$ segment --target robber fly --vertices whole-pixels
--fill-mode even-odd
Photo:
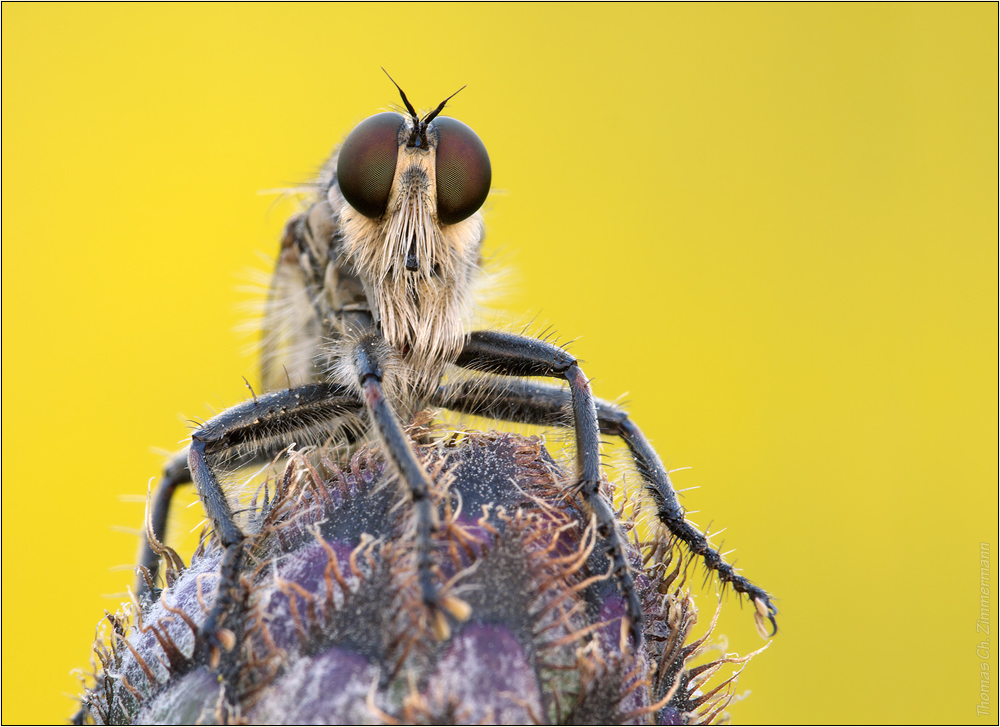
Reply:
[[[354,441],[369,432],[378,439],[415,507],[417,576],[422,599],[429,609],[441,608],[432,549],[433,512],[429,478],[402,426],[426,406],[527,424],[574,428],[577,472],[574,487],[594,515],[602,547],[625,600],[631,631],[638,644],[642,635],[642,610],[626,559],[626,545],[610,502],[601,492],[600,436],[613,434],[625,440],[662,523],[728,585],[754,602],[758,627],[767,619],[776,631],[775,610],[767,593],[737,573],[687,520],[661,460],[624,409],[593,397],[587,379],[573,355],[546,341],[489,330],[468,331],[465,324],[472,307],[472,286],[480,267],[484,227],[480,209],[491,188],[491,165],[485,146],[472,129],[456,119],[440,115],[450,97],[421,118],[397,84],[407,113],[380,112],[357,125],[322,170],[312,206],[286,223],[264,321],[263,384],[270,391],[223,412],[193,432],[189,448],[169,462],[157,491],[151,516],[152,532],[162,540],[171,496],[176,486],[193,480],[224,551],[217,602],[201,630],[213,644],[231,606],[245,538],[219,480],[222,470],[272,458],[291,445]],[[146,544],[139,563],[155,578],[158,558]],[[477,373],[452,383],[443,377],[449,365]],[[561,379],[562,384],[542,384],[531,378]],[[151,580],[141,576],[137,590],[144,591]]]

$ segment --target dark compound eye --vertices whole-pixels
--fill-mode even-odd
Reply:
[[[464,123],[450,117],[438,117],[430,124],[437,130],[436,169],[437,203],[438,218],[442,224],[455,224],[469,217],[479,209],[487,197],[491,183],[491,166],[485,146],[473,130]]]
[[[398,150],[398,133],[404,122],[403,117],[396,113],[386,112],[369,117],[356,126],[346,139],[339,154],[337,172],[340,189],[347,202],[362,215],[376,220],[385,212],[394,175]]]

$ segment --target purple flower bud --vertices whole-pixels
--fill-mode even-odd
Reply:
[[[572,482],[536,438],[470,432],[416,447],[433,483],[432,499],[439,517],[432,537],[439,604],[425,605],[417,580],[413,506],[373,444],[361,448],[347,465],[331,470],[292,459],[274,498],[251,514],[237,597],[225,629],[211,642],[200,629],[215,601],[221,550],[213,536],[162,592],[107,619],[107,633],[95,644],[95,685],[84,694],[78,720],[96,723],[179,723],[245,721],[253,723],[627,723],[690,724],[716,719],[732,698],[733,677],[711,687],[704,680],[725,664],[746,661],[726,658],[692,668],[688,661],[701,652],[706,637],[690,642],[696,614],[692,597],[684,590],[685,568],[668,535],[656,535],[638,548],[634,519],[626,516],[621,523],[631,542],[629,555],[644,613],[643,644],[631,641],[626,607],[584,502],[572,492]]]

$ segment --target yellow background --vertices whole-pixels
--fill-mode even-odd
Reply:
[[[552,324],[573,346],[602,397],[629,393],[630,408],[671,468],[693,467],[674,476],[696,523],[721,529],[746,573],[778,596],[781,630],[771,649],[752,663],[739,683],[754,695],[732,709],[737,722],[976,722],[979,542],[997,547],[997,5],[363,6],[3,5],[3,722],[60,721],[74,712],[72,668],[87,666],[94,625],[129,581],[136,540],[112,527],[139,527],[143,506],[119,497],[143,493],[163,460],[149,448],[178,448],[189,418],[205,417],[248,396],[242,380],[257,375],[242,332],[245,270],[265,269],[290,206],[260,192],[307,180],[354,123],[398,100],[378,66],[385,66],[419,106],[430,107],[465,83],[449,110],[478,131],[493,159],[495,193],[487,203],[488,251],[501,254],[516,275],[505,309]],[[721,629],[741,654],[760,646],[750,615],[730,594]],[[996,580],[993,574],[992,714],[982,722],[996,722]],[[710,614],[714,584],[699,603]]]

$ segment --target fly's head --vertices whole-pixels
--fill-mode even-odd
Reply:
[[[460,121],[439,115],[448,99],[421,119],[400,90],[409,115],[392,112],[379,113],[361,122],[346,139],[337,158],[337,184],[330,189],[328,201],[340,220],[345,252],[362,281],[374,315],[388,343],[414,364],[442,363],[454,358],[460,349],[471,304],[472,279],[478,271],[484,227],[480,209],[489,191],[492,173],[486,148],[472,129]]]

